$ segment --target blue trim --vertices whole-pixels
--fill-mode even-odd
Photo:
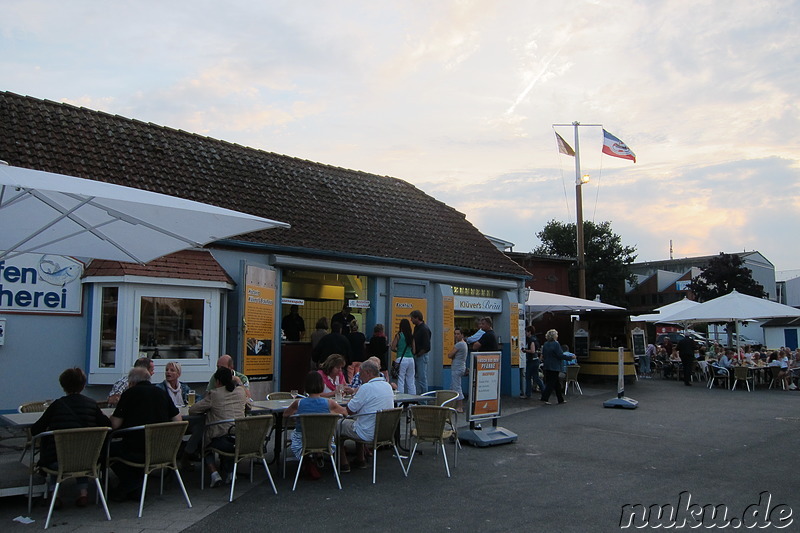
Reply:
[[[428,263],[417,261],[382,257],[322,250],[310,250],[306,248],[275,245],[227,239],[216,241],[214,244],[260,250],[265,252],[276,253],[280,252],[298,254],[314,257],[341,259],[404,266],[418,268],[429,268],[453,272],[486,275],[493,277],[520,280],[533,279],[530,275],[520,275],[434,263]]]
[[[93,321],[93,300],[94,300],[96,285],[90,283],[88,289],[88,294],[86,295],[88,304],[87,311],[87,323],[88,327],[86,329],[87,333],[86,337],[85,354],[85,361],[84,366],[87,376],[89,375],[91,367],[91,339],[94,326]],[[98,355],[98,366],[103,353],[99,352]]]

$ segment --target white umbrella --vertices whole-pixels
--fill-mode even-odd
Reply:
[[[685,309],[700,305],[700,303],[684,297],[682,300],[665,305],[655,309],[653,313],[646,314],[635,316],[631,316],[630,319],[633,322],[643,321],[650,322],[665,322],[665,318],[672,314],[674,314]]]
[[[276,227],[289,227],[288,224],[202,203],[108,183],[4,165],[0,166],[0,259],[13,257],[23,253],[43,253],[143,263],[170,253],[233,236]]]
[[[748,320],[758,320],[787,317],[800,317],[800,310],[793,307],[788,306],[765,299],[743,294],[733,290],[731,293],[708,301],[696,306],[690,307],[664,318],[665,322],[696,323],[722,323],[735,322],[737,332],[737,344],[739,340],[738,330],[740,322]]]
[[[529,311],[541,313],[557,311],[568,311],[577,312],[593,310],[624,310],[624,308],[601,302],[546,292],[531,290],[526,305]]]

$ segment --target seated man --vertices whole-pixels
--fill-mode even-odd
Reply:
[[[348,438],[363,441],[371,441],[374,435],[375,423],[375,413],[381,410],[394,408],[394,395],[391,387],[384,377],[380,375],[379,366],[373,361],[367,360],[360,366],[360,377],[363,383],[347,405],[348,414],[355,414],[362,415],[355,418],[349,418],[344,420],[341,427],[341,439],[340,446]],[[357,454],[356,465],[361,466],[366,466],[363,444],[357,443]],[[342,472],[349,472],[350,468],[345,451],[342,448],[340,467]]]
[[[358,372],[354,375],[350,385],[352,389],[357,390],[363,383],[361,376],[360,370],[360,368]],[[380,360],[377,356],[373,356],[368,358],[368,360],[373,361],[376,365],[380,366]],[[385,380],[388,376],[387,375],[388,372],[381,372],[381,374]],[[398,388],[397,387],[396,383],[390,383],[393,390]]]
[[[234,375],[233,381],[235,385],[240,385],[244,388],[248,401],[251,397],[249,385],[249,381],[246,375],[235,370],[233,363],[233,359],[230,355],[226,354],[219,357],[216,365],[218,369],[223,367],[230,369]],[[206,392],[207,391],[213,390],[216,386],[214,375],[212,375],[207,386]]]
[[[128,375],[129,388],[123,392],[110,419],[112,429],[117,429],[155,423],[181,420],[180,412],[165,391],[150,383],[150,374],[147,369],[136,367],[131,370]],[[112,467],[120,482],[113,499],[117,501],[128,499],[139,500],[143,477],[143,470],[120,463],[116,463]],[[121,457],[134,462],[143,462],[145,453],[144,431],[134,431],[123,435],[122,441],[112,443],[111,457]]]
[[[109,406],[113,407],[117,404],[121,395],[129,386],[128,376],[127,374],[121,378],[113,385],[111,390],[107,399]],[[133,365],[134,368],[146,368],[151,376],[154,374],[155,366],[151,358],[147,357],[139,357]]]

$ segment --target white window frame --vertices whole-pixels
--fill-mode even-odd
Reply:
[[[204,301],[202,355],[201,359],[178,359],[182,367],[181,381],[189,383],[205,383],[216,368],[216,362],[221,352],[221,335],[225,300],[223,296],[227,288],[203,286],[200,282],[189,281],[190,286],[179,286],[174,284],[183,280],[148,278],[146,282],[105,282],[84,280],[93,284],[89,330],[89,384],[113,384],[130,369],[139,355],[139,321],[142,296],[190,299],[200,299]],[[105,286],[119,288],[115,365],[111,367],[100,367],[101,336],[102,290]],[[155,371],[153,382],[164,381],[164,368],[169,359],[154,359]]]

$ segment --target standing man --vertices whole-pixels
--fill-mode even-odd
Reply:
[[[417,394],[423,394],[428,391],[427,378],[428,354],[431,348],[431,331],[424,321],[422,313],[418,310],[413,310],[410,314],[410,320],[415,325],[413,335],[414,341],[415,385]]]
[[[694,355],[695,349],[695,344],[693,339],[686,334],[677,344],[677,349],[682,363],[684,382],[685,386],[692,386],[691,378],[694,368],[695,359]]]
[[[339,322],[341,325],[341,333],[345,335],[350,332],[350,326],[351,322],[356,319],[351,312],[351,307],[345,303],[342,308],[342,311],[333,315],[331,319],[331,325],[336,322]]]
[[[291,305],[289,314],[282,318],[281,326],[287,341],[300,341],[305,333],[304,319],[299,315],[298,306],[296,305]]]
[[[487,316],[480,319],[480,327],[484,334],[473,344],[473,351],[481,351],[485,352],[490,351],[498,351],[499,347],[497,341],[496,335],[492,328],[493,324],[491,317]]]

